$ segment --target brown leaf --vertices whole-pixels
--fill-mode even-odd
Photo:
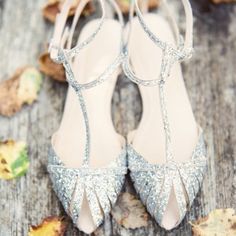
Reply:
[[[31,226],[28,236],[63,236],[65,232],[67,225],[67,223],[62,219],[64,218],[55,217],[55,216],[53,217],[49,217],[43,220],[43,221],[40,225],[36,226]]]
[[[232,3],[236,2],[236,0],[211,0],[212,2],[216,4],[225,3]]]
[[[54,23],[56,18],[57,13],[59,13],[63,4],[64,0],[48,0],[48,1],[42,10],[43,16],[48,20]],[[84,9],[82,13],[85,16],[87,16],[91,14],[95,11],[95,8],[92,2],[89,2]],[[74,0],[69,12],[69,16],[73,16],[74,15],[80,0]]]
[[[130,13],[129,12],[130,1],[128,0],[116,0],[122,12],[122,13],[126,14]],[[149,10],[154,9],[158,7],[160,3],[160,0],[148,0],[148,6]]]
[[[37,94],[40,89],[42,81],[42,77],[38,70],[33,67],[27,66],[28,67],[19,68],[11,78],[0,83],[0,115],[11,116],[21,109],[24,104],[30,104],[37,99]]]
[[[139,200],[129,193],[122,193],[118,199],[116,206],[113,208],[111,213],[113,217],[116,221],[117,223],[127,228],[133,229],[147,226],[148,215],[145,209],[140,200]]]
[[[209,213],[209,215],[203,218],[201,218],[195,222],[189,222],[192,226],[193,235],[196,236],[235,236],[236,234],[236,219],[235,210],[233,209],[217,209]]]
[[[50,57],[49,53],[45,52],[47,53],[43,53],[39,58],[39,68],[41,72],[47,75],[56,80],[61,82],[65,82],[66,80],[65,72],[64,68],[62,64],[58,64],[52,61]]]

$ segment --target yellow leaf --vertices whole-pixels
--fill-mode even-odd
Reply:
[[[234,209],[217,209],[211,212],[210,212],[208,216],[200,219],[195,222],[189,222],[192,226],[193,235],[196,236],[235,236],[236,234],[236,217]]]
[[[42,76],[40,72],[35,68],[30,66],[28,66],[21,68],[17,69],[11,78],[4,81],[0,83],[0,114],[6,116],[12,116],[21,109],[24,104],[32,104],[32,102],[36,100],[42,83]]]
[[[18,92],[18,96],[22,103],[23,104],[25,103],[30,104],[37,99],[37,95],[40,89],[42,82],[42,76],[40,72],[36,69],[32,67],[28,67],[30,68],[25,69],[21,75],[20,76],[19,80],[20,80]]]
[[[5,179],[11,179],[19,177],[25,174],[29,166],[29,162],[27,154],[27,150],[25,142],[19,141],[8,140],[4,142],[0,142],[0,178]]]
[[[31,226],[28,236],[63,236],[65,232],[67,224],[63,220],[63,218],[55,217],[49,217],[45,219],[44,219],[42,223],[40,225],[36,226]]]

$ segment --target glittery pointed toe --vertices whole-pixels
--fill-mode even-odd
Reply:
[[[199,189],[202,182],[207,163],[206,152],[203,135],[201,134],[197,145],[193,153],[190,161],[182,163],[177,163],[173,161],[170,161],[164,164],[150,164],[140,155],[135,151],[131,145],[128,146],[128,166],[131,172],[131,178],[134,183],[134,186],[142,201],[146,206],[148,211],[155,219],[159,224],[161,226],[169,230],[177,226],[181,222],[192,203]],[[175,195],[179,213],[179,216],[176,222],[172,226],[163,224],[163,218],[170,198],[171,190],[173,190]]]
[[[123,149],[119,157],[105,168],[68,168],[63,164],[55,153],[53,149],[50,149],[48,168],[55,192],[62,203],[64,208],[68,215],[70,215],[75,225],[80,229],[78,222],[80,214],[83,198],[87,198],[94,223],[96,227],[100,226],[116,201],[119,194],[124,183],[125,177],[127,170],[126,149]]]

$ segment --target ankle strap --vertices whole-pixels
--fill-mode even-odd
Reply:
[[[189,0],[182,0],[183,5],[184,7],[186,18],[186,27],[184,44],[181,36],[176,22],[170,11],[169,7],[167,3],[167,0],[162,0],[162,2],[163,6],[172,25],[176,37],[177,45],[180,46],[184,47],[185,50],[189,50],[193,45],[193,19],[191,6],[189,2]],[[134,11],[136,12],[137,16],[142,27],[149,37],[156,45],[162,49],[164,49],[165,44],[166,43],[161,40],[155,35],[152,32],[147,25],[143,17],[143,15],[139,7],[139,5],[138,0],[131,0],[131,3],[129,15],[130,28],[128,34],[127,40],[124,43],[125,47],[128,43],[129,37],[131,29],[133,17],[134,17]],[[175,48],[173,44],[172,46],[174,48]]]
[[[101,16],[99,25],[93,33],[86,39],[81,43],[72,48],[71,49],[73,35],[78,21],[85,6],[91,0],[81,0],[76,10],[71,27],[69,34],[68,31],[68,27],[65,27],[68,16],[69,11],[72,4],[74,0],[66,0],[63,6],[61,11],[56,18],[54,34],[50,43],[49,50],[51,58],[56,62],[63,63],[60,60],[60,51],[64,51],[68,59],[72,59],[76,55],[86,46],[92,41],[100,30],[104,22],[106,14],[104,0],[98,0],[100,4],[102,12],[102,16]],[[118,16],[118,19],[122,27],[124,27],[124,23],[123,16],[120,9],[115,1],[116,0],[108,0],[113,7],[116,12]],[[121,40],[121,48],[122,46],[122,38]],[[66,46],[66,48],[63,47]]]
[[[64,47],[65,42],[61,39],[65,38],[63,37],[67,32],[67,28],[65,28],[66,23],[68,16],[69,11],[71,6],[73,2],[73,0],[66,0],[63,5],[62,8],[61,12],[57,15],[55,24],[55,28],[53,37],[50,43],[49,50],[51,58],[56,62],[62,63],[62,61],[60,61],[60,51],[64,51],[69,58],[67,59],[72,59],[76,54],[92,41],[97,34],[100,30],[104,21],[105,17],[105,8],[103,0],[99,0],[100,5],[102,10],[102,14],[99,25],[98,26],[94,32],[86,39],[81,43],[73,48],[68,48],[71,46],[73,34],[75,29],[75,27],[84,8],[89,1],[90,0],[81,0],[77,8],[74,19],[73,20],[72,27],[69,36],[66,50]]]
[[[192,55],[192,37],[193,39],[192,30],[193,22],[191,6],[187,0],[182,0],[186,14],[186,21],[187,19],[186,28],[186,33],[184,43],[179,31],[176,22],[171,15],[167,3],[166,5],[166,0],[162,0],[166,9],[170,19],[176,35],[176,39],[178,43],[176,48],[175,46],[161,40],[150,30],[145,21],[138,5],[138,0],[132,0],[130,8],[130,13],[129,17],[130,19],[129,30],[127,39],[123,41],[124,43],[124,54],[123,69],[128,78],[134,82],[141,85],[146,86],[154,86],[159,85],[164,83],[166,79],[169,75],[171,68],[175,62],[184,60],[189,59]],[[163,53],[160,75],[154,79],[144,79],[138,78],[132,70],[129,60],[128,45],[131,30],[133,16],[134,14],[134,10],[136,10],[137,16],[141,26],[148,36],[158,47],[162,49]]]
[[[193,46],[193,18],[191,4],[190,6],[189,0],[182,0],[182,1],[184,8],[186,19],[186,28],[185,35],[184,46],[187,50],[187,48],[192,48]],[[175,32],[178,41],[179,39],[180,41],[179,43],[181,44],[181,40],[179,37],[180,35],[177,22],[176,21],[171,13],[171,12],[168,5],[167,0],[161,0],[163,1],[163,5],[166,11],[167,15],[171,22]]]
[[[123,55],[122,51],[123,47],[122,39],[123,35],[121,33],[120,48],[120,53],[117,57],[105,70],[98,78],[90,82],[82,84],[78,83],[74,78],[72,70],[70,64],[71,59],[76,55],[86,46],[92,41],[100,30],[102,26],[105,19],[105,9],[104,0],[99,0],[101,6],[102,12],[102,16],[99,24],[95,31],[84,41],[73,48],[71,48],[73,35],[78,21],[83,9],[90,0],[81,0],[76,10],[71,27],[69,32],[69,27],[65,27],[66,22],[69,11],[73,0],[66,0],[62,8],[61,13],[57,15],[56,20],[55,30],[49,49],[50,55],[53,60],[57,63],[62,63],[66,70],[67,80],[72,87],[76,90],[81,89],[88,89],[93,87],[103,82],[118,68],[121,63],[123,59]],[[123,16],[115,0],[108,0],[116,12],[122,28],[124,28],[124,23]]]

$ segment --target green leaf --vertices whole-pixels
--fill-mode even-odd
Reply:
[[[27,152],[27,148],[25,143],[26,142],[9,140],[4,142],[0,142],[0,178],[5,179],[11,179],[19,177],[23,175],[27,172],[29,166],[29,162]]]

